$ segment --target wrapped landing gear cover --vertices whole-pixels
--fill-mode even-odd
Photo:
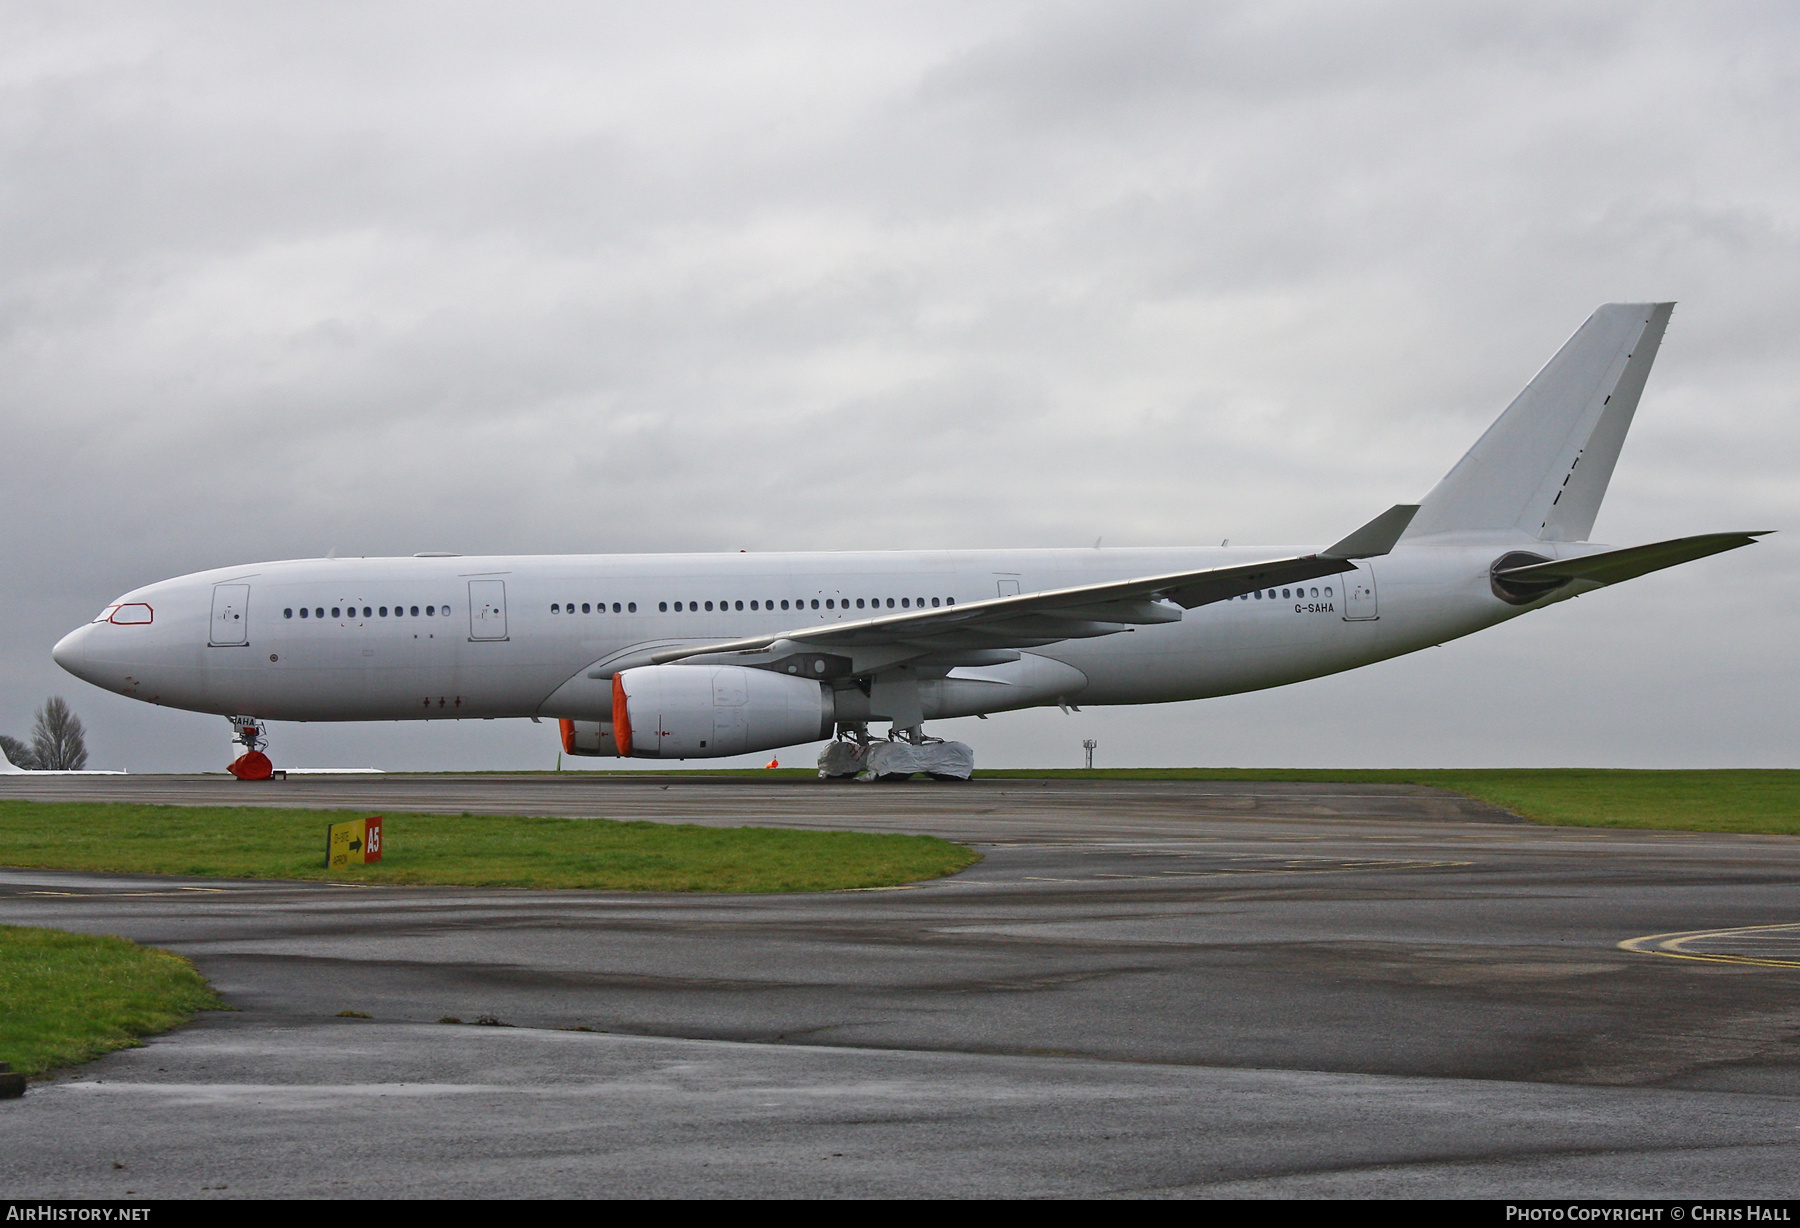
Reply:
[[[901,741],[875,741],[864,747],[852,742],[832,741],[821,753],[818,763],[820,776],[824,778],[903,779],[921,772],[942,780],[968,780],[972,774],[974,763],[973,751],[967,744],[951,741],[930,741],[917,746]]]

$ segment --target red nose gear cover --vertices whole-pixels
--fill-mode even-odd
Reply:
[[[241,780],[266,780],[271,778],[273,771],[272,763],[267,756],[258,751],[249,751],[231,763],[227,770]]]

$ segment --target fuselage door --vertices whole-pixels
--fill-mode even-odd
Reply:
[[[468,583],[470,619],[470,639],[476,641],[498,641],[508,639],[505,589],[504,580],[472,580]]]
[[[247,612],[249,585],[221,584],[214,587],[209,636],[209,646],[245,646],[248,642]]]
[[[1000,574],[996,573],[997,597],[1015,596],[1020,594],[1020,581],[1017,575]]]
[[[1342,573],[1337,578],[1342,582],[1344,595],[1344,621],[1371,621],[1379,618],[1378,594],[1373,566],[1370,562],[1361,562],[1354,571]]]

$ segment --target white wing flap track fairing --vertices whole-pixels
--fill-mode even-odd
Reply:
[[[1030,593],[812,628],[797,628],[754,639],[669,649],[651,654],[651,664],[665,664],[702,657],[766,654],[788,644],[800,649],[907,650],[918,656],[974,650],[1039,647],[1065,640],[1117,634],[1145,626],[1182,621],[1182,611],[1267,589],[1355,570],[1354,560],[1388,554],[1418,507],[1399,504],[1335,545],[1313,554]]]

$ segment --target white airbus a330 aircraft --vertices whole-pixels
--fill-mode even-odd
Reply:
[[[1053,704],[1143,704],[1197,699],[1289,684],[1436,645],[1591,590],[1753,542],[1758,532],[1717,533],[1619,549],[1587,542],[1673,304],[1611,304],[1599,308],[1420,505],[1398,505],[1326,548],[1067,549],[841,553],[355,558],[258,563],[183,576],[126,593],[55,645],[54,660],[88,683],[150,703],[228,716],[245,751],[232,767],[241,777],[267,776],[261,722],[556,717],[568,753],[668,759],[718,758],[833,738],[821,764],[830,775],[863,772],[874,752],[926,747],[924,721]],[[967,776],[970,755],[885,762]],[[872,721],[890,723],[886,742],[869,740]]]

